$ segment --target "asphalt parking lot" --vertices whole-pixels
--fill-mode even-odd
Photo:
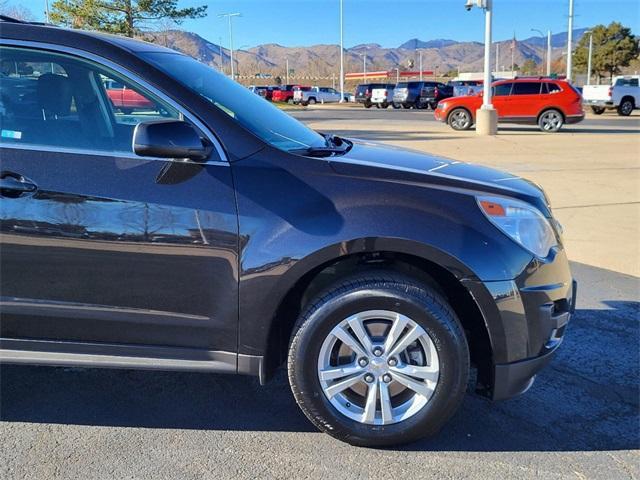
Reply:
[[[469,394],[459,412],[437,437],[396,449],[376,450],[351,447],[315,431],[296,406],[283,373],[263,388],[252,378],[220,375],[8,366],[0,368],[0,478],[131,478],[137,479],[268,478],[395,479],[525,478],[628,479],[640,478],[640,283],[640,253],[638,244],[640,220],[640,115],[623,119],[611,114],[591,118],[556,135],[541,134],[533,127],[506,127],[497,138],[477,138],[473,132],[454,132],[434,121],[430,112],[317,107],[292,113],[318,130],[391,143],[510,170],[539,182],[547,191],[562,223],[573,271],[580,284],[577,310],[557,357],[524,396],[496,404]]]

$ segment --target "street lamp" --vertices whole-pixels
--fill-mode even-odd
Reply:
[[[340,99],[340,103],[344,103],[344,97],[345,99],[344,90],[344,50],[343,19],[343,0],[339,0],[339,5],[340,15],[339,13],[340,21],[340,91],[341,95]]]
[[[572,44],[573,28],[574,6],[574,0],[569,0],[569,12],[568,25],[567,48],[567,67],[566,80],[571,82],[572,78]]]
[[[358,54],[363,57],[363,83],[366,83],[366,79],[367,73],[366,67],[367,55],[366,50],[364,51],[366,52]]]
[[[590,38],[589,39],[588,57],[587,78],[587,85],[590,85],[592,68],[592,62],[593,40],[593,32],[590,30],[586,32],[584,32],[589,34]]]
[[[532,28],[531,31],[534,32],[539,33],[542,38],[545,36],[543,32],[537,29]],[[550,47],[550,43],[548,40],[548,50],[546,56],[548,58],[550,57],[551,53],[549,47]],[[549,76],[551,72],[547,71],[547,76]],[[543,56],[543,64],[544,66],[544,61],[545,59]],[[544,68],[541,64],[541,72],[543,68]],[[548,32],[548,36],[550,37],[550,32]],[[547,65],[549,65],[549,62],[547,62]]]
[[[495,135],[497,132],[497,113],[492,104],[491,65],[492,37],[492,0],[467,0],[465,6],[468,12],[474,7],[483,8],[485,15],[484,61],[483,98],[483,104],[481,108],[476,111],[476,133],[479,135]]]
[[[239,13],[224,13],[218,15],[218,18],[228,18],[229,33],[230,41],[230,52],[231,74],[231,78],[235,80],[234,60],[233,53],[233,40],[232,21],[232,17],[238,17],[242,15]]]
[[[420,71],[419,76],[419,80],[422,81],[423,79],[423,55],[422,57],[423,50],[419,48],[418,50],[419,54],[419,67]]]

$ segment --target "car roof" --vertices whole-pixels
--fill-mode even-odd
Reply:
[[[99,43],[110,45],[132,53],[151,52],[176,53],[174,50],[148,42],[142,40],[99,32],[72,29],[43,24],[37,24],[24,22],[0,21],[0,38],[7,39],[27,40],[32,41],[72,46],[80,49],[95,50]]]

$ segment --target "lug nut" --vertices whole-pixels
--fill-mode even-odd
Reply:
[[[379,347],[375,347],[377,348],[374,348],[373,352],[376,357],[380,357],[383,353],[383,349]]]
[[[394,367],[397,365],[397,360],[394,358],[390,358],[388,361],[388,365]]]
[[[374,380],[374,376],[371,374],[366,374],[364,378],[365,382],[370,383],[372,383]]]
[[[368,361],[365,357],[359,359],[358,363],[360,367],[366,367],[368,365]]]
[[[383,374],[382,380],[386,383],[390,383],[392,379],[391,375],[387,374],[385,374],[384,376]]]

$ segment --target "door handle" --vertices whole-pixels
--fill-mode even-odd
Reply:
[[[0,194],[3,196],[12,197],[14,198],[27,193],[32,193],[37,190],[37,186],[23,176],[16,174],[3,172],[0,176]]]

